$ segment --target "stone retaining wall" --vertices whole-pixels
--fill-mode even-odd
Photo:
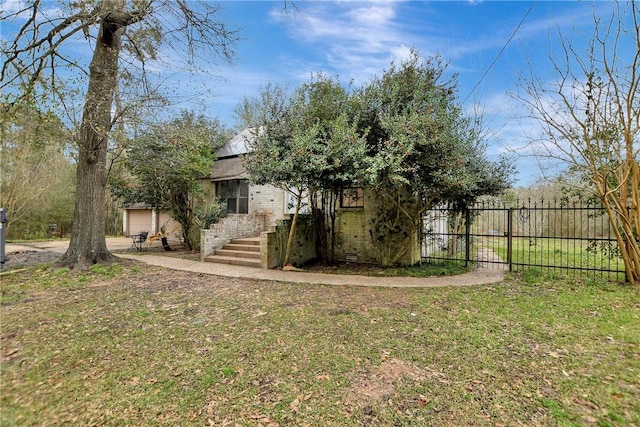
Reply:
[[[266,269],[270,269],[282,266],[283,264],[291,221],[289,220],[278,221],[274,231],[266,231],[261,234],[261,266]],[[316,247],[316,234],[313,225],[305,215],[298,218],[294,241],[290,259],[292,265],[299,266],[317,258]]]
[[[209,229],[201,230],[201,262],[207,256],[212,255],[216,249],[221,248],[235,238],[252,237],[259,236],[263,231],[267,230],[267,220],[266,215],[260,214],[230,214],[215,224],[212,224]]]

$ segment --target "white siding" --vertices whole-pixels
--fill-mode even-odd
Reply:
[[[249,213],[254,214],[262,214],[266,216],[267,225],[272,226],[276,224],[276,221],[290,217],[290,215],[284,213],[285,200],[284,197],[285,192],[281,189],[270,185],[257,185],[249,187]]]

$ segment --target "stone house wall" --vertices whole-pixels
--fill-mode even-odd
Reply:
[[[251,237],[257,236],[264,231],[268,229],[266,216],[261,214],[231,214],[226,217],[221,219],[218,223],[211,225],[209,229],[201,230],[201,249],[200,257],[202,262],[205,257],[213,254],[215,250],[227,244],[234,238]]]
[[[285,253],[291,221],[288,220],[284,221],[279,221],[274,230],[261,233],[261,263],[262,268],[269,269],[282,266]],[[316,247],[316,235],[314,227],[307,216],[299,216],[296,227],[296,233],[291,255],[290,262],[295,266],[301,266],[308,262],[317,258]]]
[[[372,238],[372,223],[379,213],[379,209],[384,202],[374,196],[370,190],[364,188],[364,206],[360,208],[338,208],[336,214],[336,231],[335,260],[379,264],[382,256],[390,257],[394,254],[382,254],[380,249],[374,245]],[[420,261],[419,233],[417,231],[410,236],[410,248],[397,263],[401,265],[413,265]],[[398,248],[393,250],[402,250]]]

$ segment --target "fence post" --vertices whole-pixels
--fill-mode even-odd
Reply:
[[[465,248],[465,267],[467,267],[470,260],[471,230],[470,212],[470,208],[466,207],[465,210],[465,243],[466,241]]]
[[[509,272],[513,271],[513,215],[514,208],[510,207],[508,210],[507,223],[507,260]]]
[[[9,260],[5,257],[5,238],[6,234],[5,225],[8,221],[4,208],[0,208],[0,270],[4,265],[4,263]]]

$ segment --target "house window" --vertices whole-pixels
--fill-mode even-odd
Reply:
[[[349,188],[347,189],[343,189],[341,193],[340,206],[342,208],[364,208],[364,197],[363,188]]]
[[[249,194],[248,187],[248,180],[231,180],[229,181],[221,181],[217,183],[216,192],[217,196],[224,202],[226,202],[227,207],[226,212],[228,214],[248,214],[248,198]]]

